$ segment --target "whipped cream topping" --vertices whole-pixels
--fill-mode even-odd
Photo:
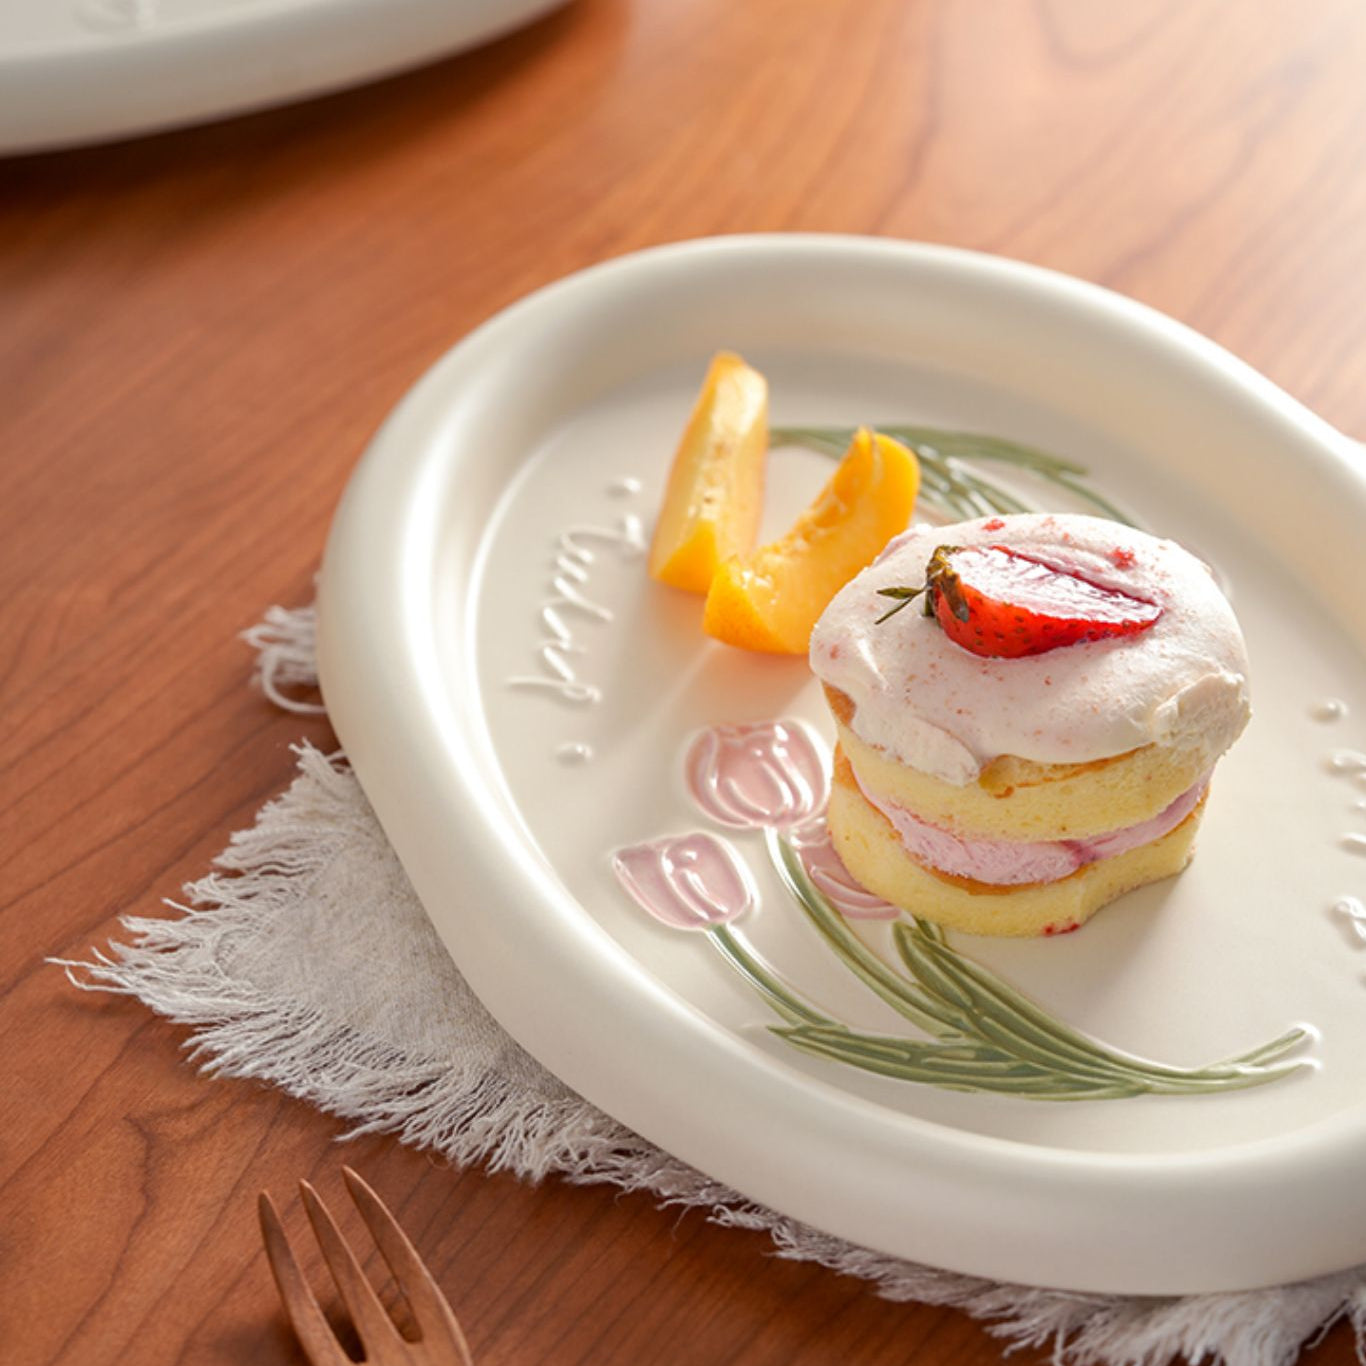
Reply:
[[[1235,617],[1206,565],[1178,545],[1105,519],[1069,514],[1029,514],[987,518],[944,526],[917,525],[891,542],[879,558],[838,593],[814,628],[810,649],[811,667],[821,680],[845,693],[855,705],[852,728],[861,739],[908,765],[958,786],[970,784],[993,758],[1006,754],[1041,763],[1081,763],[1114,756],[1150,744],[1201,748],[1210,767],[1241,733],[1249,717],[1246,647]],[[978,657],[956,644],[914,604],[878,626],[875,621],[893,605],[877,591],[889,586],[920,586],[935,547],[1003,545],[1089,581],[1154,603],[1163,610],[1154,625],[1136,634],[1064,647],[1014,660]]]
[[[997,886],[1055,882],[1100,859],[1116,856],[1160,838],[1178,826],[1195,809],[1207,788],[1208,774],[1159,814],[1129,827],[1084,839],[1052,841],[1011,841],[963,837],[922,820],[906,808],[876,796],[859,784],[860,792],[892,823],[905,850],[917,861],[938,871]]]

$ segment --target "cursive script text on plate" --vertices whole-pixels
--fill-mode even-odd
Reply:
[[[613,612],[589,595],[589,582],[600,551],[605,547],[627,560],[638,558],[647,549],[641,518],[629,513],[621,515],[614,526],[576,525],[560,533],[556,539],[550,591],[538,606],[540,638],[534,648],[538,671],[513,676],[507,680],[509,687],[544,692],[574,706],[590,705],[601,701],[601,689],[581,676],[578,661],[587,655],[587,646],[581,637],[582,627],[590,622],[611,623]]]

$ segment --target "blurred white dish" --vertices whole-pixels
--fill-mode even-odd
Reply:
[[[271,106],[369,81],[438,59],[500,35],[562,5],[566,0],[5,0],[0,6],[0,154],[43,150],[146,133]]]

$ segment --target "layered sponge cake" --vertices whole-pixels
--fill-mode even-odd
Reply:
[[[1214,764],[1243,730],[1249,716],[1245,646],[1233,612],[1204,564],[1177,545],[1104,519],[1059,514],[1000,517],[908,531],[835,597],[811,635],[810,659],[834,714],[839,739],[828,819],[833,843],[852,875],[872,892],[927,919],[974,933],[1021,936],[1066,932],[1124,892],[1180,871],[1188,862]]]

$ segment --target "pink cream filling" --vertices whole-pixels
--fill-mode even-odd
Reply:
[[[1196,807],[1208,786],[1208,774],[1156,816],[1135,825],[1084,839],[1034,842],[965,838],[923,821],[902,806],[875,797],[859,784],[861,793],[893,824],[906,851],[916,860],[939,871],[993,885],[1009,885],[1052,882],[1066,877],[1087,864],[1123,853],[1156,840],[1177,827]]]

